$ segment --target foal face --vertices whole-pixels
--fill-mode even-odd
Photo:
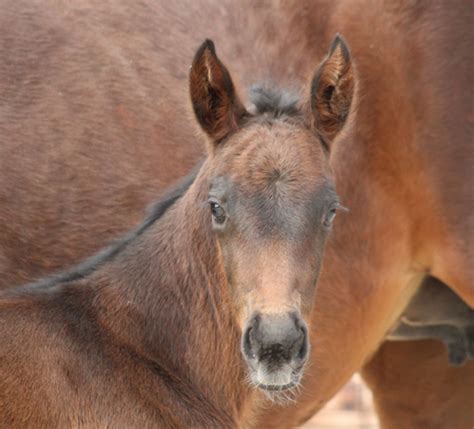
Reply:
[[[242,331],[241,347],[253,384],[265,390],[281,390],[295,386],[300,380],[303,367],[310,351],[305,319],[309,318],[317,279],[320,269],[325,241],[338,206],[338,202],[328,163],[328,143],[343,125],[351,104],[353,84],[348,50],[343,41],[337,37],[326,60],[321,65],[312,82],[307,112],[298,111],[295,104],[283,106],[281,97],[261,92],[264,98],[255,102],[257,112],[251,115],[243,106],[236,93],[229,73],[217,57],[212,42],[206,41],[197,52],[190,73],[190,92],[196,118],[209,138],[209,157],[201,173],[206,176],[209,219],[225,272],[236,320]]]
[[[238,320],[242,330],[242,351],[250,369],[251,378],[255,385],[265,389],[283,389],[298,384],[309,349],[308,336],[305,319],[309,316],[325,242],[338,202],[323,149],[311,132],[303,127],[280,119],[273,122],[252,124],[229,140],[214,156],[216,167],[211,178],[208,197],[211,224],[219,245]]]

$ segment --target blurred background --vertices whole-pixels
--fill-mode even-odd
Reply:
[[[372,403],[372,396],[370,391],[363,383],[360,376],[356,373],[342,390],[327,404],[325,408],[312,419],[300,428],[302,429],[379,429],[379,427]]]

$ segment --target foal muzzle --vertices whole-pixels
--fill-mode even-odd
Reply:
[[[309,345],[306,324],[296,312],[280,314],[267,314],[257,313],[247,322],[242,340],[242,352],[248,364],[252,381],[258,387],[267,390],[282,390],[291,388],[298,384],[301,378],[303,366],[307,359],[309,350]]]

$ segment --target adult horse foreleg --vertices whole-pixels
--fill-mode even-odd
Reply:
[[[474,425],[474,382],[474,362],[468,361],[463,367],[455,368],[449,366],[446,354],[446,350],[440,342],[427,340],[427,341],[393,342],[385,342],[373,357],[363,368],[362,376],[373,392],[375,405],[382,429],[472,429]]]
[[[389,341],[406,341],[430,339],[438,340],[444,343],[448,350],[450,364],[454,366],[460,366],[465,362],[468,356],[467,339],[461,330],[453,326],[445,325],[417,326],[412,326],[406,323],[401,322],[394,332],[387,337]]]
[[[455,366],[462,364],[473,353],[468,351],[473,339],[472,330],[474,326],[474,311],[455,293],[446,285],[434,277],[428,276],[425,280],[401,317],[398,326],[388,334],[387,339],[397,341],[412,340],[435,339],[442,341],[448,349],[450,363]]]

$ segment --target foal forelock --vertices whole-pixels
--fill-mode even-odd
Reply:
[[[295,93],[279,89],[273,85],[267,83],[265,84],[259,84],[251,86],[249,90],[249,96],[251,101],[255,107],[257,114],[270,114],[274,117],[277,118],[284,115],[293,116],[300,114],[299,105],[299,96]]]

